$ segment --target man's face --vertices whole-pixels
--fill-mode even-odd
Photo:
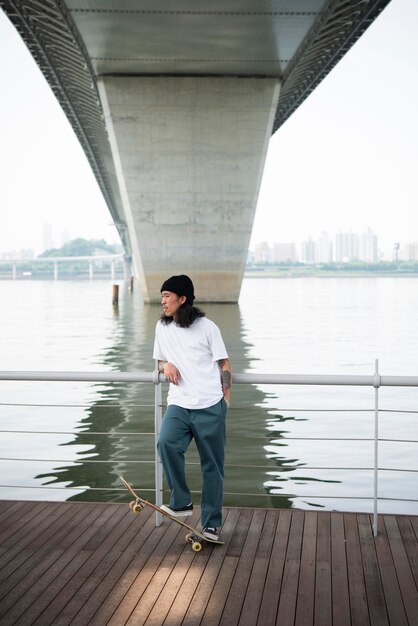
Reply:
[[[163,291],[161,295],[162,297],[161,302],[163,310],[164,315],[168,317],[175,317],[177,311],[180,307],[186,300],[186,296],[179,296],[173,292],[167,291]]]

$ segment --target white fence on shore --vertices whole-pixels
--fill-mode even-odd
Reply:
[[[54,278],[56,281],[59,277],[59,265],[62,265],[79,262],[85,262],[89,272],[89,278],[93,280],[95,265],[110,262],[110,271],[112,280],[115,280],[116,268],[117,264],[121,265],[126,279],[130,277],[131,270],[130,265],[127,261],[124,253],[109,255],[80,256],[64,257],[39,257],[32,259],[0,259],[0,265],[12,265],[12,276],[13,280],[17,280],[18,270],[18,266],[35,266],[41,264],[53,264]],[[27,271],[22,274],[26,275]],[[32,273],[29,270],[29,275]]]

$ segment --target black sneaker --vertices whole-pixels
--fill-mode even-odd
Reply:
[[[189,516],[193,514],[193,504],[189,503],[187,506],[177,509],[172,508],[167,505],[162,505],[160,508],[164,511],[170,515],[174,517],[185,517]]]
[[[219,532],[217,528],[213,527],[205,527],[202,532],[203,536],[207,538],[216,541],[220,540],[219,539]]]

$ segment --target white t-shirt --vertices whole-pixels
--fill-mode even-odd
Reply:
[[[158,360],[167,361],[174,364],[180,372],[180,379],[178,385],[170,384],[167,399],[167,404],[173,404],[190,409],[197,409],[206,408],[219,402],[223,396],[220,369],[217,360],[229,358],[218,326],[206,317],[196,319],[189,328],[181,328],[173,321],[168,324],[158,321],[156,327],[153,358]]]

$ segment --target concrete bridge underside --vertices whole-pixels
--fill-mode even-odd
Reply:
[[[340,59],[390,0],[211,0],[180,0],[174,4],[168,0],[43,0],[0,0],[0,4],[23,38],[61,104],[86,153],[127,252],[131,256],[146,301],[158,300],[161,283],[170,274],[187,273],[194,279],[199,301],[237,301],[239,294],[269,138],[293,112]]]

